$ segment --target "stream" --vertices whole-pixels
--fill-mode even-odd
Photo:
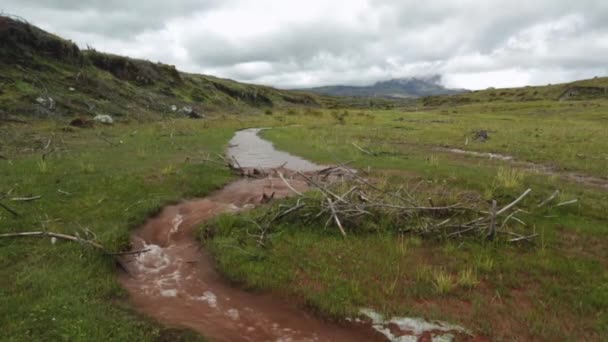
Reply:
[[[215,269],[213,260],[195,238],[195,227],[201,223],[223,213],[237,212],[248,209],[260,204],[263,194],[272,195],[277,199],[293,195],[292,191],[279,179],[240,179],[204,198],[184,201],[178,204],[168,206],[132,234],[131,241],[134,250],[149,249],[148,252],[126,258],[123,262],[130,274],[122,272],[118,279],[130,295],[131,302],[137,310],[167,325],[188,327],[215,341],[380,341],[386,339],[368,324],[342,323],[331,323],[315,317],[292,302],[266,294],[251,293],[238,288],[223,278]],[[302,172],[318,170],[323,167],[284,152],[275,150],[272,144],[258,137],[259,129],[250,129],[237,132],[231,141],[228,154],[236,159],[242,167],[254,167],[269,168],[281,166]],[[309,188],[303,180],[291,179],[289,184],[299,191],[305,191]]]
[[[261,129],[246,129],[236,133],[229,146],[228,155],[242,167],[268,169],[282,167],[292,190],[278,177],[239,179],[204,198],[188,200],[164,207],[161,212],[131,234],[132,250],[148,250],[147,252],[123,257],[122,264],[127,271],[119,273],[119,280],[130,295],[130,302],[140,312],[166,325],[190,328],[213,341],[356,341],[449,341],[458,336],[466,338],[470,333],[463,328],[442,322],[430,322],[418,318],[400,317],[386,318],[370,309],[362,308],[360,314],[367,319],[354,318],[342,323],[330,322],[317,318],[294,302],[268,294],[248,292],[235,286],[222,277],[215,268],[213,259],[195,238],[195,230],[198,225],[223,213],[235,213],[253,208],[269,198],[279,199],[294,195],[294,191],[305,192],[310,186],[293,171],[313,173],[324,168],[296,156],[276,150],[271,143],[257,136]]]

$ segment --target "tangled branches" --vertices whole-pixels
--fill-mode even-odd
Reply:
[[[525,232],[527,225],[520,216],[530,213],[519,207],[532,191],[528,189],[506,205],[499,206],[496,200],[491,201],[490,210],[483,210],[480,205],[457,203],[446,205],[435,205],[431,199],[424,206],[409,192],[402,187],[396,189],[384,189],[357,174],[354,170],[341,168],[336,170],[347,173],[340,176],[342,181],[334,184],[321,181],[323,177],[318,173],[291,173],[290,177],[285,177],[284,172],[274,170],[278,176],[294,194],[295,200],[281,204],[254,223],[260,233],[255,235],[259,246],[264,246],[264,239],[268,236],[273,224],[281,222],[302,223],[315,226],[335,227],[345,239],[350,233],[379,230],[390,230],[401,233],[409,233],[434,238],[453,238],[476,237],[493,241],[503,236],[505,241],[512,243],[530,241],[539,235],[535,232]],[[305,193],[296,190],[289,182],[297,179],[304,179],[313,190]],[[555,196],[544,201],[534,208],[541,207],[555,198]],[[273,173],[266,170],[265,175]]]

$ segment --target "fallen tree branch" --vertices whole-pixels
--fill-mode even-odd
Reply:
[[[299,196],[303,196],[303,194],[302,193],[298,191],[290,185],[284,177],[282,173],[280,172],[278,172],[278,174],[281,179],[289,189],[297,195]]]
[[[329,197],[326,198],[329,205],[330,209],[332,213],[333,218],[335,221],[337,225],[340,230],[341,234],[346,238],[346,233],[339,219],[335,208],[333,203]]]
[[[524,241],[528,241],[540,235],[538,234],[534,234],[529,236],[524,236],[508,240],[508,242],[513,242]]]
[[[560,190],[556,190],[554,193],[545,200],[536,206],[539,208],[544,206],[550,202],[558,196],[560,192]]]
[[[19,201],[24,202],[30,201],[34,201],[42,198],[42,196],[35,196],[31,197],[19,197],[11,198],[11,201],[15,201],[15,202]]]
[[[497,201],[493,199],[492,204],[490,222],[489,228],[487,236],[487,239],[491,241],[494,239],[496,232],[496,226],[497,206]]]
[[[502,214],[510,209],[526,197],[532,190],[533,189],[527,189],[523,194],[511,203],[500,210],[496,213],[496,216],[498,216]]]
[[[562,202],[554,206],[553,207],[553,208],[558,207],[564,206],[577,203],[578,201],[578,199],[573,199],[573,200]]]
[[[118,252],[109,252],[105,247],[98,243],[90,240],[85,239],[75,236],[51,232],[38,231],[34,232],[28,232],[14,233],[0,234],[0,238],[28,237],[49,237],[58,239],[87,244],[93,247],[102,251],[103,253],[114,256],[126,255],[135,254],[140,254],[149,251],[149,249],[140,250],[136,251]]]

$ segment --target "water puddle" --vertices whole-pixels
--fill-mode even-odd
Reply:
[[[241,179],[202,199],[196,199],[165,207],[158,215],[150,219],[131,235],[133,250],[148,249],[146,253],[124,257],[124,264],[129,273],[123,271],[119,276],[119,280],[130,295],[131,303],[141,312],[167,325],[188,327],[215,341],[383,341],[390,337],[380,329],[382,323],[375,316],[342,324],[328,322],[314,317],[295,303],[267,294],[252,293],[240,289],[225,280],[215,269],[213,260],[194,237],[196,226],[222,213],[236,212],[249,209],[262,203],[265,195],[278,199],[293,195],[292,191],[280,178],[270,177],[260,179]],[[287,163],[285,167],[308,171],[324,168],[289,154],[276,151],[272,145],[257,136],[258,130],[251,129],[239,132],[232,141],[229,153],[235,156],[243,167],[254,166],[272,167]],[[308,189],[307,183],[293,172],[283,169],[290,184],[296,190],[302,192]]]

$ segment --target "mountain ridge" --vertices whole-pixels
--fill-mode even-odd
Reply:
[[[317,87],[300,89],[295,90],[303,91],[326,95],[336,96],[369,97],[399,99],[409,99],[440,95],[451,95],[465,93],[469,90],[461,89],[452,89],[444,87],[441,83],[441,75],[432,75],[422,77],[413,77],[395,78],[382,81],[378,81],[373,84],[364,86],[340,85],[334,85]]]

